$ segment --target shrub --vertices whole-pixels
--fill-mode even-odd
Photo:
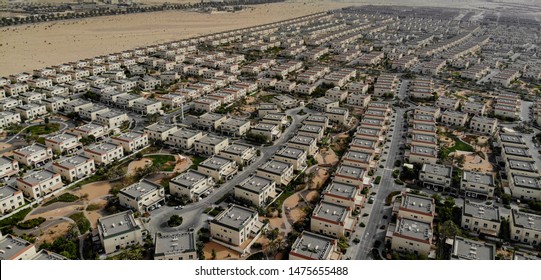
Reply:
[[[374,181],[374,184],[379,184],[381,180],[381,176],[377,176]]]
[[[366,226],[363,222],[362,222],[358,225],[363,228]]]
[[[181,225],[183,221],[183,218],[178,215],[174,214],[176,215],[172,215],[168,221],[168,226],[171,227],[176,227]]]
[[[82,212],[78,212],[69,216],[72,220],[74,220],[79,230],[80,234],[83,234],[87,232],[90,228],[90,221],[86,218]]]
[[[38,218],[31,219],[17,224],[17,228],[18,227],[22,229],[31,229],[40,225],[44,222],[46,221],[46,219],[42,217],[38,217]]]
[[[79,198],[79,197],[70,193],[65,193],[43,204],[43,206],[51,205],[52,204],[58,202],[74,202],[78,200]]]

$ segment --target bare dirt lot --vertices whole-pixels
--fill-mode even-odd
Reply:
[[[269,23],[345,6],[348,4],[340,3],[315,3],[308,1],[304,3],[282,3],[258,5],[233,13],[217,13],[213,14],[183,11],[173,11],[87,18],[78,20],[48,22],[44,23],[1,28],[0,33],[2,44],[0,44],[0,76],[31,70],[67,62],[131,49],[216,32]]]

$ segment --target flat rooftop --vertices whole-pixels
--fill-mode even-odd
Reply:
[[[309,145],[315,142],[316,140],[314,137],[298,135],[296,135],[288,141],[291,143],[292,143],[304,145]]]
[[[129,131],[131,132],[126,132],[118,136],[112,138],[114,139],[125,140],[129,141],[134,140],[140,138],[144,136],[144,134],[143,132],[139,132]]]
[[[215,121],[220,120],[227,117],[228,116],[220,114],[208,112],[206,113],[205,113],[200,116],[199,115],[199,119],[209,121]]]
[[[350,150],[343,156],[342,160],[348,160],[364,162],[369,162],[371,158],[371,154],[367,153],[360,152],[356,151],[352,151]]]
[[[9,185],[5,185],[1,187],[0,188],[0,200],[4,200],[4,199],[12,197],[14,194],[19,192],[21,191]]]
[[[518,210],[514,209],[512,211],[513,220],[516,227],[520,227],[522,228],[529,229],[537,231],[541,231],[541,216],[539,215],[532,214],[523,212],[519,212]]]
[[[437,143],[437,139],[435,136],[427,134],[415,133],[412,134],[412,139],[413,141],[417,141],[431,143]]]
[[[329,203],[322,200],[315,208],[312,215],[312,219],[316,217],[337,223],[344,222],[346,219],[348,212],[346,207],[340,205]]]
[[[345,165],[341,164],[335,173],[335,176],[349,177],[351,178],[358,179],[362,179],[364,175],[365,171],[363,168]]]
[[[430,131],[436,132],[437,128],[435,124],[428,124],[418,123],[414,123],[413,125],[413,129],[415,130]]]
[[[526,161],[520,160],[510,159],[509,158],[508,163],[510,169],[515,169],[524,171],[528,171],[533,172],[538,170],[536,166],[535,161]]]
[[[305,154],[307,152],[304,150],[286,146],[282,148],[275,153],[275,156],[279,156],[294,159],[299,159],[301,155]]]
[[[113,118],[124,115],[126,115],[126,113],[122,111],[113,109],[110,110],[106,112],[98,113],[98,116],[105,118],[109,118],[107,119]]]
[[[160,124],[156,123],[145,127],[145,130],[161,133],[168,131],[172,129],[177,129],[177,126],[172,124]]]
[[[260,194],[274,183],[274,181],[266,178],[255,175],[252,175],[243,181],[238,185],[236,187],[253,193]]]
[[[140,230],[139,226],[135,221],[133,213],[131,210],[126,211],[103,217],[98,219],[98,229],[102,234],[104,239],[110,238],[129,232]]]
[[[32,185],[36,185],[52,178],[55,176],[60,176],[60,175],[54,172],[47,170],[40,170],[27,175],[17,180],[21,180],[27,183]]]
[[[437,156],[437,153],[435,149],[431,147],[417,145],[413,146],[412,144],[411,148],[411,152],[417,154],[430,156],[432,157]]]
[[[70,169],[75,168],[80,165],[86,163],[91,159],[85,156],[79,155],[75,155],[75,156],[64,158],[56,162],[55,165]]]
[[[104,143],[91,145],[85,148],[85,150],[90,151],[101,154],[104,154],[115,149],[117,149],[121,146],[112,143],[104,142],[102,142]]]
[[[122,189],[121,189],[120,193],[127,196],[133,198],[131,199],[136,199],[142,196],[157,190],[161,188],[161,186],[154,183],[145,179],[142,180]]]
[[[173,178],[170,182],[172,182],[176,184],[187,188],[190,189],[195,185],[204,180],[208,180],[208,176],[195,170],[189,169],[188,170]]]
[[[213,156],[209,158],[200,163],[199,166],[214,170],[221,170],[223,167],[232,162],[232,160],[218,156]]]
[[[67,258],[59,254],[45,250],[41,250],[31,259],[34,260],[67,260]]]
[[[452,167],[439,164],[429,164],[425,163],[422,167],[422,171],[428,174],[432,174],[451,178],[452,172]]]
[[[22,254],[29,249],[35,245],[21,238],[16,237],[11,235],[6,235],[1,239],[0,244],[0,260],[16,260],[19,255]]]
[[[370,139],[366,139],[361,137],[356,137],[351,141],[350,146],[357,146],[367,148],[374,149],[376,148],[376,144],[377,142]]]
[[[524,149],[524,148],[510,146],[506,145],[502,145],[504,150],[505,154],[510,155],[529,158],[531,155],[528,149]]]
[[[202,134],[202,132],[197,130],[188,129],[182,128],[184,129],[180,129],[175,132],[171,134],[172,136],[184,139],[188,139],[193,137],[199,134]]]
[[[433,215],[435,208],[435,204],[432,198],[427,197],[410,193],[406,193],[406,194],[402,196],[401,207],[408,210],[419,212],[429,215]]]
[[[225,153],[235,155],[242,155],[245,151],[249,150],[254,149],[254,146],[246,144],[238,143],[233,143],[227,147],[223,150],[222,149],[221,153]]]
[[[333,181],[327,186],[323,192],[324,195],[328,194],[348,199],[352,199],[356,196],[357,192],[357,186],[349,184],[338,182]]]
[[[258,216],[257,212],[248,208],[242,207],[237,205],[233,205],[228,208],[216,216],[211,222],[231,229],[238,231],[242,230],[251,219]]]
[[[291,164],[285,162],[274,160],[270,160],[262,165],[257,169],[262,171],[274,174],[279,175],[283,174],[286,170],[292,166]]]
[[[488,243],[476,241],[458,236],[456,236],[453,243],[453,249],[451,258],[459,260],[494,260],[496,255],[496,246]]]
[[[69,133],[61,133],[63,134],[59,134],[52,136],[46,138],[46,141],[52,141],[58,143],[59,143],[67,141],[74,139],[78,139],[80,137],[76,135]]]
[[[221,137],[213,135],[206,135],[200,139],[196,140],[197,142],[208,145],[216,145],[222,142],[227,140],[228,138]]]
[[[253,126],[252,130],[267,131],[272,131],[272,130],[277,128],[277,125],[275,124],[263,123],[258,123],[254,128]]]
[[[327,117],[323,115],[310,115],[303,121],[306,122],[311,122],[324,123],[324,122],[328,121],[328,117]]]
[[[397,233],[403,236],[427,242],[431,239],[433,233],[431,224],[413,220],[401,217],[397,219],[397,224],[395,229],[395,233]]]
[[[525,144],[525,142],[522,136],[520,135],[514,134],[510,134],[500,133],[500,139],[502,143],[506,143],[521,144]]]
[[[286,117],[287,117],[287,115],[283,113],[267,113],[263,118],[263,120],[272,120],[274,121],[281,120]]]
[[[31,144],[33,145],[23,147],[14,151],[18,153],[18,154],[22,154],[26,156],[32,155],[32,154],[41,152],[47,150],[47,147],[45,145],[37,144]]]
[[[301,132],[318,133],[325,129],[321,126],[313,125],[304,125],[297,131]]]
[[[290,253],[298,255],[308,259],[321,260],[325,260],[330,258],[328,257],[332,254],[333,248],[333,244],[337,243],[334,239],[320,235],[307,231],[303,231],[302,233],[296,240],[292,246]]]
[[[477,203],[466,200],[464,202],[463,211],[464,215],[481,219],[486,220],[500,222],[500,215],[499,208],[494,206],[488,205],[483,204],[485,203]]]
[[[513,174],[513,181],[515,186],[537,190],[541,190],[541,184],[540,180],[536,177],[534,177],[519,175]]]
[[[493,186],[494,186],[494,178],[492,174],[487,173],[483,173],[472,171],[465,170],[462,176],[462,180],[467,182],[471,182],[488,185]]]
[[[194,232],[179,232],[169,233],[157,232],[155,236],[155,256],[172,255],[176,254],[180,254],[188,252],[195,252],[197,248],[196,247],[196,237]]]

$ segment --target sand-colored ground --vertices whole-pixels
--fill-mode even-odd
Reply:
[[[46,242],[51,243],[55,241],[58,238],[65,235],[68,231],[72,223],[68,222],[63,222],[58,224],[57,224],[44,230],[42,234],[40,234],[36,240],[35,246],[38,248],[42,243]]]
[[[347,6],[347,4],[335,3],[314,3],[309,0],[304,3],[282,3],[259,5],[234,13],[218,13],[214,14],[182,11],[174,11],[88,18],[79,20],[61,21],[2,28],[0,32],[1,43],[0,48],[0,76],[5,76],[11,74],[77,60],[180,39],[206,34],[274,22],[336,8]]]
[[[495,171],[494,167],[488,160],[484,159],[477,155],[470,152],[458,151],[456,153],[457,156],[464,155],[465,157],[465,161],[463,169],[466,170],[476,171],[483,172],[493,172]],[[455,153],[451,153],[451,155],[453,154]]]
[[[12,145],[8,143],[0,142],[0,151],[3,151],[8,149],[12,147]],[[7,152],[2,155],[6,156],[12,156],[13,154],[13,152],[11,151],[9,152]]]
[[[309,189],[316,189],[320,187],[322,187],[323,184],[327,179],[330,175],[327,170],[322,168],[316,167],[316,174],[312,180],[311,185],[310,183]]]
[[[109,192],[112,186],[109,181],[99,181],[101,182],[96,182],[84,185],[79,189],[75,191],[72,193],[80,197],[84,196],[86,193],[87,197],[87,200],[90,201],[96,198],[105,196],[105,195],[109,194]]]
[[[137,169],[141,168],[145,168],[151,165],[152,164],[152,160],[147,158],[143,158],[140,160],[135,160],[129,163],[131,164],[128,165],[127,174],[127,175],[131,175],[134,174]]]
[[[91,202],[91,204],[94,204],[99,205],[99,209],[91,211],[85,211],[84,213],[88,220],[89,220],[93,229],[97,226],[97,220],[103,216],[103,208],[107,205],[107,201],[104,199],[98,199]]]
[[[240,259],[240,255],[239,253],[234,251],[214,242],[209,242],[207,243],[206,243],[203,249],[205,257],[208,260],[212,259],[212,250],[214,249],[216,253],[216,258],[217,260],[230,259]]]
[[[333,150],[331,149],[326,148],[322,148],[315,158],[318,162],[318,164],[334,164],[339,160],[337,156]]]
[[[261,216],[259,220],[262,222],[266,219],[270,220],[269,221],[269,229],[271,230],[275,228],[278,228],[283,236],[284,235],[285,235],[283,231],[285,230],[285,227],[283,218],[281,217],[275,216],[277,217],[270,218],[262,216]]]
[[[188,169],[192,164],[192,162],[190,158],[188,157],[176,155],[175,156],[177,162],[176,164],[173,172],[181,173]]]

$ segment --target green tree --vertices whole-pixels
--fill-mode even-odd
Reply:
[[[449,259],[449,254],[448,249],[446,245],[446,240],[449,238],[453,239],[456,236],[462,234],[460,229],[452,220],[448,220],[439,225],[438,230],[438,236],[439,234],[438,243],[438,249],[437,254],[440,259]]]

